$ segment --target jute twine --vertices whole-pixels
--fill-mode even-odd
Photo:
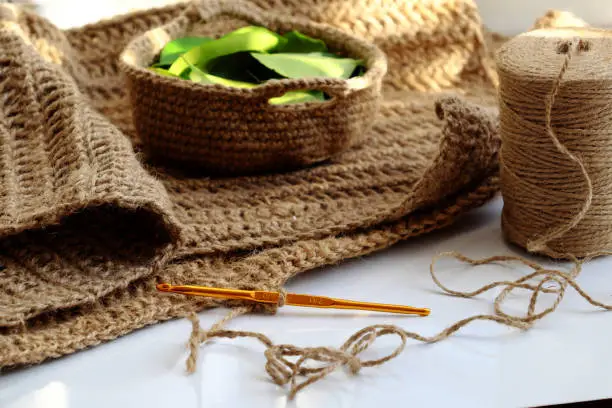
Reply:
[[[501,181],[504,204],[502,226],[508,239],[532,252],[542,253],[557,258],[588,257],[598,255],[612,247],[612,169],[609,164],[612,147],[612,69],[604,57],[612,52],[612,37],[605,30],[583,29],[549,29],[532,31],[508,42],[499,52],[500,133],[502,137],[501,166]]]
[[[200,344],[210,339],[247,337],[259,340],[266,348],[266,371],[277,385],[290,385],[289,398],[293,399],[301,389],[323,378],[340,367],[346,366],[351,374],[357,374],[361,368],[380,365],[398,356],[404,349],[409,339],[432,344],[447,338],[474,321],[490,321],[524,330],[531,328],[535,322],[556,310],[570,286],[592,306],[612,311],[612,305],[597,301],[584,291],[576,281],[584,262],[594,256],[608,254],[612,235],[612,172],[608,163],[612,144],[612,122],[609,117],[612,71],[601,59],[612,51],[612,41],[604,31],[565,29],[560,31],[538,30],[513,39],[500,51],[499,58],[501,131],[503,139],[502,190],[505,201],[502,224],[507,238],[530,251],[571,260],[573,266],[567,271],[547,268],[520,256],[496,256],[484,259],[472,259],[456,252],[443,253],[434,258],[430,266],[430,274],[435,284],[446,293],[458,297],[471,298],[495,288],[503,288],[493,301],[493,313],[475,315],[462,319],[430,337],[392,325],[372,325],[356,332],[339,347],[297,347],[293,345],[276,345],[267,336],[256,332],[227,330],[223,327],[230,319],[253,310],[249,306],[233,309],[230,314],[206,331],[200,328],[197,314],[190,315],[193,328],[189,344],[191,354],[187,361],[188,372],[195,371]],[[483,265],[493,263],[520,263],[534,271],[516,280],[493,282],[471,291],[454,290],[444,285],[435,274],[435,264],[440,257],[452,257],[472,265]],[[401,342],[393,352],[379,359],[362,360],[360,354],[374,344],[377,337],[395,334]],[[508,314],[503,308],[506,297],[518,289],[532,292],[524,315]],[[537,307],[542,294],[551,294],[555,297],[551,305],[542,309]]]
[[[254,338],[265,346],[266,370],[273,382],[280,386],[289,385],[289,399],[293,399],[299,391],[311,384],[320,380],[340,367],[347,367],[350,374],[358,374],[363,367],[378,366],[402,354],[409,339],[425,343],[434,343],[446,339],[474,321],[489,321],[523,330],[529,329],[540,319],[556,310],[565,295],[567,287],[570,286],[591,305],[612,311],[612,304],[605,304],[592,298],[575,280],[582,268],[582,261],[575,260],[571,269],[564,271],[546,268],[521,256],[498,256],[482,259],[472,259],[456,252],[446,252],[435,257],[430,265],[430,274],[435,284],[447,294],[465,298],[471,298],[496,288],[503,288],[494,299],[494,312],[490,314],[478,314],[457,321],[436,334],[428,336],[393,325],[378,324],[365,327],[348,338],[339,348],[329,347],[299,347],[287,344],[276,344],[264,334],[250,331],[228,330],[222,327],[233,318],[253,311],[250,306],[237,307],[208,330],[201,330],[198,318],[195,313],[189,316],[192,326],[192,331],[189,342],[190,355],[187,360],[187,371],[193,373],[196,369],[200,344],[215,338]],[[530,268],[534,271],[516,280],[493,282],[471,291],[454,290],[444,285],[436,275],[435,264],[442,257],[452,257],[472,265],[482,265],[494,263],[518,263]],[[393,334],[399,338],[399,345],[389,354],[378,359],[366,360],[360,359],[360,354],[374,344],[376,338]],[[520,289],[532,292],[524,315],[511,314],[503,310],[503,304],[509,295]],[[540,310],[536,307],[542,294],[551,294],[555,297],[551,305]]]

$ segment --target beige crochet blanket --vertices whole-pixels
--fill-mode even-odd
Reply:
[[[166,23],[183,11],[182,5],[136,13],[65,32],[35,14],[5,3],[0,7],[0,368],[34,364],[110,340],[144,326],[216,305],[216,301],[158,294],[154,287],[156,281],[249,289],[277,290],[294,274],[386,248],[402,239],[414,237],[448,225],[465,212],[486,202],[497,192],[497,153],[499,142],[495,123],[494,88],[488,75],[490,62],[476,6],[469,0],[257,0],[258,6],[334,25],[377,43],[389,56],[389,73],[385,81],[383,106],[366,143],[323,164],[293,173],[228,179],[217,179],[150,165],[142,154],[132,125],[129,102],[116,57],[131,38],[155,26]],[[227,21],[211,22],[211,32],[227,29]]]

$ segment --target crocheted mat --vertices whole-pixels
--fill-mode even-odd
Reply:
[[[156,281],[249,289],[277,290],[294,274],[379,250],[402,240],[447,226],[462,214],[486,202],[497,192],[498,146],[494,88],[489,74],[491,64],[477,10],[471,1],[362,0],[290,1],[258,0],[259,6],[331,24],[375,42],[388,54],[390,71],[385,81],[383,106],[366,143],[315,167],[285,174],[219,179],[150,165],[140,152],[140,144],[133,129],[130,103],[117,66],[117,56],[131,38],[153,27],[168,22],[184,10],[181,5],[135,13],[65,32],[33,13],[7,4],[0,5],[0,279],[0,368],[36,363],[116,338],[137,328],[217,305],[219,301],[162,295],[153,288]],[[235,24],[224,20],[202,27],[204,33],[221,33]]]

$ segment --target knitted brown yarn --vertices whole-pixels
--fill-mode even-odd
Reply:
[[[185,11],[184,4],[140,12],[64,32],[38,16],[10,5],[0,4],[0,95],[0,196],[0,367],[37,363],[107,341],[144,326],[220,304],[214,301],[159,294],[155,289],[156,280],[248,289],[278,290],[294,274],[380,250],[402,239],[418,236],[451,224],[462,214],[486,202],[498,191],[498,144],[494,90],[484,68],[488,55],[475,6],[471,1],[342,1],[340,15],[335,0],[271,1],[257,1],[259,7],[332,25],[354,36],[373,41],[388,54],[390,70],[383,83],[382,103],[362,144],[310,169],[258,177],[208,178],[149,163],[140,154],[142,144],[132,123],[132,106],[119,65],[119,56],[128,43],[145,32],[171,22]],[[228,19],[207,23],[204,30],[228,29]],[[458,89],[464,99],[447,95]],[[424,93],[444,89],[448,94]]]
[[[185,164],[218,174],[239,174],[288,170],[318,162],[362,142],[378,111],[382,79],[387,69],[386,58],[376,46],[332,27],[262,10],[250,2],[233,0],[223,2],[216,0],[201,0],[192,5],[183,15],[166,25],[147,32],[131,42],[121,56],[122,68],[126,73],[132,101],[135,126],[149,155],[156,159]],[[193,26],[224,18],[232,17],[282,33],[295,30],[324,40],[331,49],[364,61],[367,71],[365,75],[347,80],[318,78],[271,80],[253,89],[242,89],[213,85],[204,85],[161,76],[148,69],[167,41],[192,34]],[[330,96],[332,100],[317,103],[277,106],[269,103],[270,98],[280,96],[291,90],[319,90]],[[227,33],[227,27],[219,27],[225,31],[212,33],[216,35]]]
[[[555,30],[536,30],[511,40],[499,51],[500,101],[500,117],[503,142],[502,155],[502,190],[504,198],[503,224],[504,232],[510,240],[532,251],[559,257],[577,256],[582,257],[609,250],[612,244],[612,219],[609,212],[612,207],[612,178],[607,155],[612,146],[612,124],[608,119],[610,112],[608,96],[612,85],[612,71],[606,59],[612,48],[612,36],[607,32],[594,29],[559,29]]]

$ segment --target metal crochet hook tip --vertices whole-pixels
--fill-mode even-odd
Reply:
[[[304,294],[287,293],[284,300],[286,305],[319,308],[363,310],[370,311],[426,316],[430,315],[430,309],[402,305],[384,304],[357,301]],[[209,297],[225,299],[232,299],[245,300],[263,303],[277,304],[281,296],[279,292],[263,291],[255,291],[221,288],[215,288],[192,285],[172,285],[168,283],[160,283],[156,286],[158,291],[188,295]]]

